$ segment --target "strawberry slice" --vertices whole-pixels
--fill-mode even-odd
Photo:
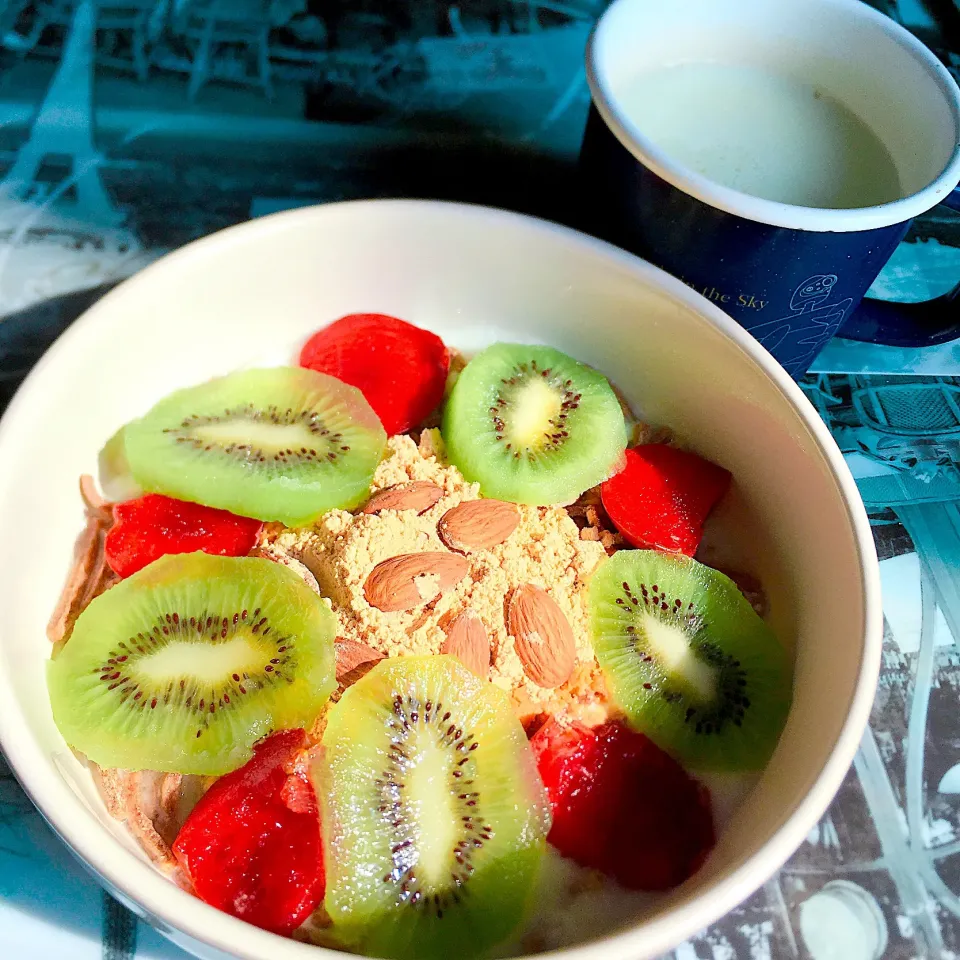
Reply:
[[[693,556],[702,536],[704,520],[729,487],[732,478],[728,471],[694,454],[662,444],[650,444],[626,450],[626,464],[623,470],[604,482],[601,487],[601,500],[609,518],[625,539],[635,547],[656,549]]]
[[[253,758],[242,768],[217,780],[189,815],[172,848],[201,899],[223,911],[269,931],[287,936],[307,919],[324,897],[325,879],[319,814],[314,790],[304,771],[295,768],[294,760],[305,744],[305,732],[299,729],[277,732],[256,745]]]
[[[405,432],[417,426],[438,407],[443,397],[449,366],[449,354],[442,340],[434,334],[394,317],[378,314],[353,314],[341,318],[314,334],[302,349],[299,360],[300,365],[332,376],[358,388],[373,408],[389,435]]]
[[[553,824],[547,840],[565,856],[610,875],[628,889],[663,890],[683,882],[699,868],[715,842],[709,792],[646,737],[614,721],[592,729],[577,723],[568,726],[553,718],[530,741],[553,809]]]
[[[200,551],[218,556],[246,556],[255,545],[261,521],[235,515],[229,512],[156,494],[150,494],[117,504],[113,508],[115,522],[105,538],[105,556],[110,567],[119,577],[128,577],[163,555]]]

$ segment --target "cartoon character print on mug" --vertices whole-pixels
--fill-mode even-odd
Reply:
[[[831,303],[831,294],[838,278],[835,274],[808,277],[795,290],[790,301],[788,314],[780,318],[749,327],[750,332],[769,352],[782,356],[787,339],[791,340],[795,358],[781,363],[791,375],[802,375],[825,344],[840,328],[853,302],[852,296]]]

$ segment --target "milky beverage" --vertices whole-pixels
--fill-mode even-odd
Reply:
[[[722,185],[762,199],[809,207],[848,209],[871,206],[899,199],[902,195],[897,168],[880,139],[851,110],[814,83],[759,67],[711,62],[692,62],[657,68],[639,75],[624,87],[620,96],[624,111],[640,132],[672,159]]]

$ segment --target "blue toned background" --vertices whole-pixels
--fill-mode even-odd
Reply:
[[[489,203],[577,223],[574,163],[589,100],[580,60],[588,32],[605,0],[126,0],[0,0],[0,408],[52,338],[109,287],[172,248],[232,223],[295,205],[366,196],[429,196]],[[960,344],[910,351],[833,340],[803,386],[843,448],[870,512],[881,562],[886,617],[882,680],[863,746],[831,810],[784,869],[731,915],[675,952],[676,960],[930,960],[960,955],[960,390]],[[0,949],[13,960],[185,960],[182,954],[100,891],[45,826],[0,762]],[[960,216],[936,211],[918,220],[873,289],[885,299],[920,300],[949,290],[960,276]],[[916,33],[960,75],[960,8],[955,0],[872,0]]]

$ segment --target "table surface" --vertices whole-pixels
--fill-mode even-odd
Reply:
[[[85,0],[0,3],[0,409],[47,344],[103,291],[171,248],[231,223],[288,207],[360,196],[425,196],[490,203],[565,221],[574,187],[572,169],[588,100],[580,61],[587,31],[607,0],[414,0],[357,4],[285,0],[238,2],[212,23],[198,0],[106,4]],[[803,385],[845,452],[870,514],[881,563],[886,617],[882,675],[871,721],[856,759],[833,806],[782,871],[729,916],[675,951],[676,960],[938,958],[960,953],[960,466],[960,343],[910,352],[835,340]],[[6,957],[36,960],[183,960],[185,955],[105,895],[72,859],[30,805],[0,760],[0,942]],[[960,217],[936,210],[917,221],[872,291],[886,299],[921,300],[947,291],[960,279]],[[871,0],[925,40],[960,77],[960,7],[955,0]]]

